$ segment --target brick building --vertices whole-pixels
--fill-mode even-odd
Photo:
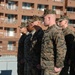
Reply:
[[[7,56],[12,55],[16,55],[17,53],[17,48],[18,40],[20,36],[19,28],[17,27],[22,23],[20,22],[24,22],[28,20],[26,19],[32,18],[33,15],[36,15],[41,16],[42,15],[45,8],[47,8],[55,10],[57,14],[57,19],[60,18],[60,15],[67,15],[69,18],[69,24],[71,25],[75,25],[75,15],[74,17],[75,13],[75,0],[0,0],[0,55],[7,55],[5,56],[9,55]]]

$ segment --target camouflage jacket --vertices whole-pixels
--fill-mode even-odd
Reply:
[[[72,34],[74,37],[75,35],[71,28],[69,26],[64,29],[63,30],[64,36],[69,35],[67,34]]]
[[[55,25],[54,25],[50,27],[45,31],[44,30],[44,34],[42,44],[41,57],[41,64],[42,68],[44,68],[49,67],[53,65],[57,67],[63,67],[63,63],[66,52],[66,48],[65,41],[62,30],[60,29]]]

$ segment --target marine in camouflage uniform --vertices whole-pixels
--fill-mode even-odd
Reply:
[[[22,35],[19,40],[18,47],[17,62],[17,66],[18,70],[17,69],[18,75],[24,75],[24,40],[26,39],[28,31],[26,34],[23,30],[22,32],[23,28],[26,28],[27,25],[25,23],[21,23],[21,26],[19,26],[20,28],[20,32],[21,30]]]
[[[42,43],[41,58],[41,63],[42,71],[42,75],[59,75],[60,72],[56,72],[54,71],[54,67],[61,68],[65,65],[63,63],[66,51],[66,49],[64,37],[62,32],[60,28],[58,28],[55,24],[49,27],[48,28],[48,29],[44,31],[44,34]],[[51,14],[55,14],[55,12],[51,10],[48,10],[48,9],[44,11],[44,15]]]
[[[74,51],[73,53],[74,49],[74,42],[75,34],[74,33],[68,25],[68,20],[69,20],[68,16],[63,16],[58,20],[60,25],[59,25],[62,29],[62,30],[64,34],[65,39],[67,48],[67,50],[64,63],[64,68],[62,70],[61,75],[67,75],[70,68],[70,73],[71,73],[73,74],[69,74],[72,75],[74,74],[72,73],[73,71],[72,66],[71,68],[71,64],[74,64],[72,63],[73,55]],[[64,24],[63,25],[62,24],[64,21]],[[61,25],[63,26],[62,28]],[[65,26],[66,26],[66,27],[65,28]]]

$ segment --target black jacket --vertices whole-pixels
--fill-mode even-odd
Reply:
[[[25,33],[24,35],[23,33],[19,40],[18,45],[18,50],[17,57],[17,61],[20,62],[22,60],[24,60],[24,41],[26,37]]]
[[[25,39],[24,44],[24,52],[25,56],[24,56],[27,63],[28,63],[32,66],[34,67],[39,64],[40,64],[40,58],[41,48],[41,44],[43,35],[43,31],[40,27],[40,29],[33,34],[35,35],[29,34],[28,37]]]

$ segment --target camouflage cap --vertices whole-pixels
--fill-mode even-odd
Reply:
[[[43,16],[46,16],[48,14],[56,14],[56,12],[54,10],[46,9],[45,8]]]
[[[19,25],[20,28],[27,27],[27,23],[23,22],[22,22],[20,26]]]
[[[42,18],[38,16],[34,15],[33,16],[33,21],[42,21]]]
[[[29,19],[27,22],[27,24],[33,23],[35,21],[33,19]]]
[[[62,21],[66,19],[67,20],[69,20],[68,16],[61,16],[58,21],[58,22]]]
[[[42,18],[38,16],[34,15],[33,16],[31,20],[30,18],[27,22],[27,24],[32,23],[36,21],[42,21]]]

